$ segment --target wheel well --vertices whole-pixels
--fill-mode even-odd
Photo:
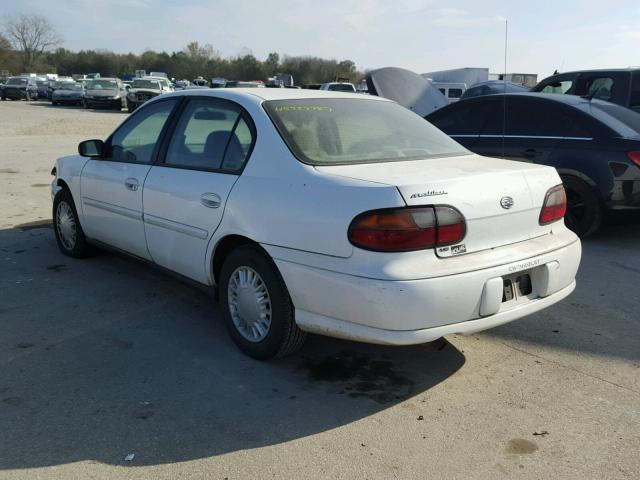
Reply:
[[[71,191],[69,187],[66,182],[62,179],[57,179],[57,183],[56,184],[62,188],[66,189],[70,192]]]
[[[220,240],[215,250],[212,263],[213,273],[213,277],[216,284],[219,284],[219,276],[224,262],[228,255],[235,249],[241,246],[248,245],[254,245],[258,246],[258,243],[246,237],[239,235],[229,235]]]

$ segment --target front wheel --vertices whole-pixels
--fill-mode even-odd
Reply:
[[[573,231],[582,238],[586,237],[597,231],[601,224],[602,220],[602,205],[594,188],[584,181],[576,177],[570,176],[563,176],[562,178],[564,187],[567,195],[567,209],[565,217],[565,223],[568,228]]]
[[[62,189],[56,194],[53,204],[53,224],[56,241],[61,252],[66,255],[76,258],[83,258],[89,255],[90,251],[90,246],[87,242],[79,220],[73,199],[70,193],[67,189]]]
[[[227,327],[232,338],[236,344],[245,354],[259,360],[265,360],[288,355],[299,349],[307,336],[295,323],[294,308],[286,286],[276,266],[268,255],[257,246],[245,246],[235,250],[228,256],[223,265],[220,276],[220,301]]]
[[[127,110],[129,113],[133,113],[134,112],[136,108],[135,104],[128,103],[127,106]]]

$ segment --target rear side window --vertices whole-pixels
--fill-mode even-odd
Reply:
[[[487,102],[471,101],[461,101],[451,106],[435,112],[427,117],[427,120],[444,132],[453,137],[457,136],[478,135],[482,128],[487,112]]]
[[[542,101],[534,97],[515,97],[506,96],[506,112],[503,101],[504,97],[497,98],[488,103],[490,107],[487,114],[487,121],[482,132],[483,135],[500,136],[504,133],[509,136],[522,137],[591,137],[580,118],[567,107],[550,101]],[[506,128],[502,127],[506,120]]]
[[[591,104],[592,114],[609,126],[624,136],[635,136],[640,135],[640,115],[632,110],[615,104],[595,102]],[[603,112],[608,116],[614,119],[604,117],[598,112]]]
[[[610,77],[595,77],[586,79],[585,83],[586,91],[584,95],[588,96],[588,97],[606,101],[610,101],[614,93],[615,83],[614,79]]]
[[[233,103],[207,98],[195,98],[190,100],[181,117],[176,127],[166,155],[165,164],[178,167],[208,170],[220,170],[233,173],[240,171],[243,167],[253,144],[254,135],[243,115],[241,108]]]

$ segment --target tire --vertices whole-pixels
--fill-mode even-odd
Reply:
[[[603,211],[602,205],[595,189],[590,185],[577,177],[569,176],[562,177],[567,196],[567,211],[565,217],[565,223],[568,228],[576,233],[579,237],[584,238],[596,232],[602,223]]]
[[[220,273],[220,301],[226,325],[231,337],[236,344],[246,355],[259,360],[267,360],[288,355],[298,350],[304,342],[306,335],[296,324],[294,316],[294,308],[286,286],[276,266],[269,256],[258,246],[244,246],[233,250],[225,260]],[[262,332],[257,329],[249,327],[243,320],[248,312],[261,313],[262,322],[253,322],[252,325],[261,327]],[[270,324],[265,328],[264,313],[270,317]],[[247,338],[247,334],[257,336],[252,340]],[[230,299],[237,304],[235,308],[229,303]],[[242,287],[243,280],[247,283]],[[248,275],[243,277],[243,273]]]
[[[127,110],[129,113],[133,113],[134,112],[136,108],[135,105],[129,104],[127,106]]]
[[[0,97],[2,101],[6,101],[6,97],[5,96],[1,96],[3,97]]]
[[[53,106],[57,106],[58,104],[58,102],[53,101],[51,102]]]
[[[68,256],[76,258],[84,258],[90,255],[91,251],[91,247],[87,242],[78,217],[76,208],[69,190],[64,188],[56,194],[53,204],[53,225],[56,241],[61,252]],[[72,242],[69,236],[71,232],[75,232],[75,237]],[[69,226],[69,220],[73,220],[73,226]]]

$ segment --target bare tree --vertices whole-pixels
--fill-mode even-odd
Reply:
[[[5,33],[11,43],[15,49],[21,52],[23,59],[23,68],[25,72],[30,72],[34,64],[41,55],[46,51],[60,44],[62,40],[52,25],[46,17],[35,14],[21,14],[9,18],[5,24]]]

